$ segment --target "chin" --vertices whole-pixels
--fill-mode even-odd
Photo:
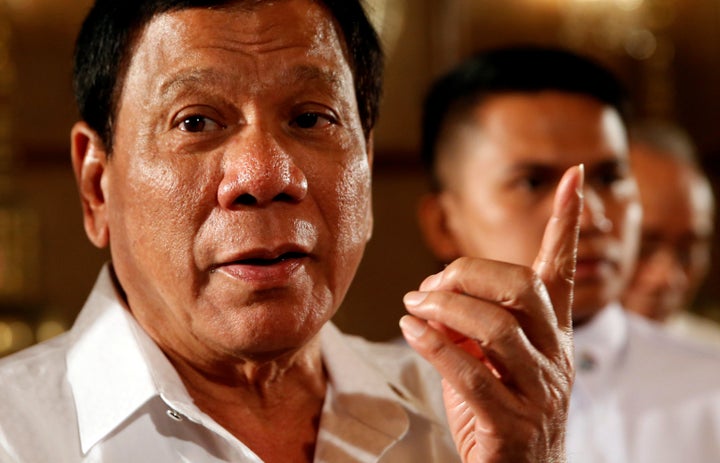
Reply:
[[[300,318],[287,314],[265,314],[265,316],[255,317],[239,317],[230,322],[220,322],[220,326],[216,326],[210,330],[210,334],[219,332],[223,334],[213,339],[225,339],[225,348],[240,357],[275,356],[298,350],[312,341],[327,321],[326,317],[317,318],[310,316]],[[211,341],[214,336],[210,336]]]

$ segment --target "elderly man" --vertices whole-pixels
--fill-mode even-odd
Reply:
[[[534,269],[476,259],[460,259],[407,295],[408,314],[400,321],[407,340],[429,363],[406,347],[377,345],[341,335],[330,321],[347,291],[371,233],[371,189],[372,135],[380,91],[381,55],[376,37],[358,1],[346,0],[153,0],[139,1],[97,0],[83,26],[76,49],[75,88],[82,118],[71,130],[72,160],[78,183],[87,235],[97,247],[109,246],[113,262],[105,267],[70,333],[4,360],[0,365],[0,449],[5,459],[27,462],[395,462],[563,462],[566,413],[572,381],[570,311],[582,172],[574,167],[568,171]]]
[[[541,244],[544,224],[551,215],[553,194],[566,167],[581,163],[585,164],[584,207],[580,224],[573,311],[577,372],[570,408],[567,451],[569,460],[581,463],[676,463],[682,461],[708,463],[720,461],[720,358],[669,337],[640,318],[628,315],[618,302],[633,270],[639,237],[640,213],[636,184],[630,170],[623,116],[626,104],[621,86],[606,70],[580,56],[560,50],[529,47],[495,50],[472,57],[434,84],[425,102],[423,153],[433,175],[435,189],[420,205],[420,222],[428,244],[440,260],[447,263],[461,256],[484,257],[529,266]]]
[[[706,276],[710,265],[715,209],[713,193],[709,181],[695,159],[695,150],[688,136],[678,127],[668,123],[648,121],[637,125],[631,133],[630,154],[631,165],[638,184],[643,211],[641,249],[634,276],[623,297],[624,308],[662,323],[671,331],[679,335],[720,346],[720,328],[711,321],[692,314],[687,311]]]

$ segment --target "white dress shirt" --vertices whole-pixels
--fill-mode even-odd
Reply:
[[[720,357],[714,352],[672,336],[658,326],[625,311],[618,305],[611,305],[598,314],[589,324],[575,331],[576,378],[570,406],[567,442],[568,460],[574,463],[720,463]]]
[[[28,463],[174,463],[261,462],[250,449],[196,407],[178,375],[162,352],[136,322],[119,298],[106,265],[71,332],[0,361],[0,461]],[[321,350],[329,381],[320,421],[314,462],[382,462],[403,463],[459,461],[447,425],[441,401],[440,382],[435,370],[406,346],[376,344],[342,334],[329,323],[321,331]]]

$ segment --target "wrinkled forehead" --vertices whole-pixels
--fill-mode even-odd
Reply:
[[[266,41],[287,41],[302,39],[318,48],[322,45],[335,47],[347,56],[347,47],[344,34],[332,13],[323,2],[315,0],[237,0],[218,4],[211,7],[188,6],[160,12],[149,18],[135,35],[133,50],[147,36],[149,29],[154,34],[163,33],[163,28],[172,27],[182,30],[185,41],[197,40],[209,32],[228,37],[239,43],[248,42],[249,37],[255,39],[255,45],[260,46]],[[195,29],[193,18],[199,14],[214,16],[215,27],[209,31]],[[157,28],[158,23],[163,24]]]
[[[354,99],[353,77],[341,37],[331,16],[324,6],[311,0],[285,0],[278,2],[254,2],[255,7],[249,8],[242,4],[209,9],[191,8],[167,12],[156,16],[147,24],[136,41],[126,71],[120,101],[129,97],[130,88],[145,88],[153,94],[165,94],[177,86],[184,87],[217,84],[246,91],[259,91],[264,88],[294,88],[306,82],[322,83],[321,87]]]
[[[302,48],[308,59],[321,58],[332,65],[327,74],[349,73],[352,79],[352,70],[343,33],[332,14],[322,2],[311,0],[237,0],[205,8],[195,7],[177,8],[155,14],[136,33],[131,41],[130,53],[126,57],[122,81],[118,82],[117,90],[121,91],[133,63],[143,51],[146,59],[174,59],[192,63],[199,54],[215,50],[237,51],[250,57],[272,51],[293,48]],[[284,63],[278,60],[272,68],[281,68]]]

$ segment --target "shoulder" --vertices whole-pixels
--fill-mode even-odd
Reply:
[[[664,390],[667,395],[666,399],[686,400],[693,398],[711,398],[720,404],[720,352],[690,340],[678,337],[668,332],[659,325],[648,321],[632,314],[628,314],[629,337],[626,370],[630,382],[642,378],[650,391]]]
[[[662,326],[631,313],[627,313],[631,347],[645,354],[652,352],[656,354],[652,357],[658,357],[660,353],[668,359],[684,360],[689,367],[693,368],[693,365],[712,365],[720,363],[720,352],[693,340],[679,336],[669,331]]]
[[[45,407],[57,408],[63,404],[71,401],[70,387],[67,378],[66,358],[69,334],[64,334],[45,342],[3,358],[0,363],[0,424],[10,422],[4,418],[16,414],[32,416],[28,409],[41,409]]]
[[[72,394],[66,373],[66,358],[68,335],[66,334],[14,354],[0,360],[0,440],[0,444],[9,446],[12,454],[22,456],[21,461],[53,461],[44,458],[53,458],[75,437],[75,415]],[[42,459],[37,459],[37,455],[43,455]]]
[[[65,379],[66,365],[66,356],[69,343],[69,333],[65,333],[43,343],[38,344],[11,355],[0,360],[0,376],[3,380],[0,384],[0,391],[7,394],[37,394],[40,389],[52,390],[58,386],[57,382]],[[5,394],[0,394],[0,405],[7,402]]]

